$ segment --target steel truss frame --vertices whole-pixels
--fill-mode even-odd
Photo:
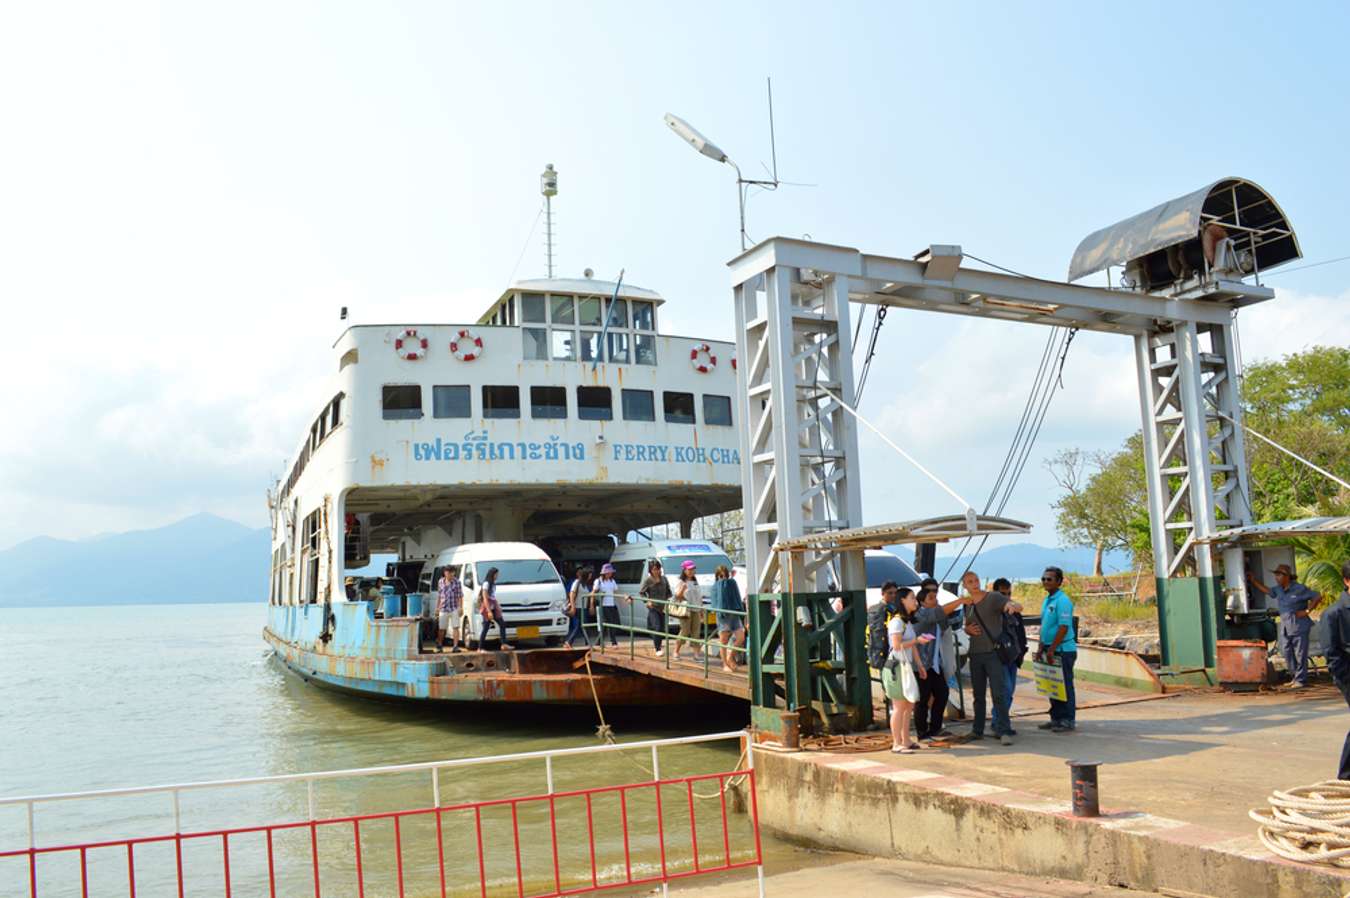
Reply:
[[[776,236],[730,261],[736,320],[743,495],[746,557],[751,592],[802,592],[866,588],[859,551],[798,553],[783,571],[771,547],[778,541],[862,525],[856,426],[849,415],[819,388],[824,386],[851,406],[854,401],[849,318],[849,301],[1122,334],[1134,337],[1148,471],[1150,516],[1157,578],[1171,577],[1191,560],[1198,576],[1214,575],[1207,540],[1221,527],[1252,523],[1237,381],[1238,367],[1231,323],[1233,308],[1274,298],[1271,289],[1227,280],[1212,298],[1186,298],[1079,285],[962,267],[960,246],[933,246],[912,259],[869,255],[852,248]],[[1229,587],[1241,586],[1241,556],[1227,564]]]

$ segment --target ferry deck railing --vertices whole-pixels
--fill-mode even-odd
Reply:
[[[175,863],[174,878],[178,898],[185,898],[184,844],[220,843],[224,897],[232,898],[231,837],[262,836],[266,846],[266,877],[269,898],[277,898],[279,870],[273,837],[279,833],[308,830],[314,898],[323,898],[318,832],[350,827],[359,898],[365,897],[366,870],[371,862],[362,856],[362,825],[384,820],[393,824],[398,898],[405,898],[403,822],[431,817],[435,820],[440,896],[448,898],[442,823],[448,815],[472,815],[476,841],[479,895],[488,898],[490,885],[485,866],[483,811],[496,808],[509,808],[515,867],[514,889],[508,890],[519,898],[557,898],[612,889],[660,884],[665,896],[670,880],[756,867],[759,898],[764,896],[763,858],[755,787],[754,754],[745,731],[735,731],[693,736],[407,764],[162,785],[0,798],[0,808],[22,806],[26,811],[28,847],[0,850],[0,862],[27,857],[29,898],[39,898],[38,858],[72,855],[78,859],[81,898],[90,897],[89,855],[125,850],[128,898],[135,898],[137,885],[136,850],[138,846],[173,844]],[[78,843],[38,845],[34,826],[35,810],[40,805],[142,795],[167,795],[172,805],[173,833]],[[305,782],[308,812],[305,820],[184,832],[180,798],[185,792]],[[405,810],[325,817],[318,817],[314,785],[325,780],[361,778],[421,771],[429,772],[432,805]],[[442,805],[439,773],[444,770],[520,761],[543,761],[546,793]],[[629,783],[563,791],[554,790],[553,765],[556,758],[649,749],[652,779]],[[662,779],[659,748],[728,741],[745,742],[745,766],[726,771]],[[589,882],[565,887],[558,851],[558,803],[567,800],[584,801],[589,851]],[[547,808],[552,854],[552,888],[527,891],[522,866],[521,807]],[[660,859],[659,874],[634,876],[630,795],[652,794]],[[612,878],[597,865],[594,802],[600,796],[618,797],[623,847],[623,875]],[[688,807],[692,869],[668,856],[662,791],[681,787]],[[717,784],[721,821],[721,858],[712,862],[701,855],[694,787],[701,783]],[[726,792],[738,777],[746,783],[746,807],[753,836],[753,856],[734,860]]]
[[[675,606],[687,608],[690,613],[699,617],[699,631],[713,630],[713,636],[696,637],[655,630],[637,624],[635,616],[627,623],[606,622],[599,614],[596,648],[603,653],[605,649],[606,629],[627,634],[627,646],[630,659],[636,656],[638,642],[659,637],[665,642],[681,646],[688,644],[694,645],[696,653],[701,657],[704,677],[708,677],[711,671],[710,662],[714,651],[728,650],[739,654],[742,660],[748,657],[748,648],[745,644],[749,634],[748,611],[723,610],[703,603],[693,604],[650,598],[638,595],[615,594],[616,601],[651,603],[666,608]],[[731,638],[725,644],[716,637],[716,625],[706,622],[709,614],[734,616],[742,621],[741,633],[745,634],[741,644],[737,646]],[[673,652],[667,646],[662,655],[665,667],[670,670]],[[667,626],[680,618],[672,616],[666,611]],[[593,593],[598,597],[603,594]]]

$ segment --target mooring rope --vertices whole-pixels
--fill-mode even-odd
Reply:
[[[605,721],[589,660],[591,649],[588,648],[583,658],[589,683],[600,723],[597,729],[597,737],[606,744],[618,746],[613,729]],[[705,794],[693,791],[694,797],[703,800],[715,798],[746,779],[744,774],[740,776],[725,778],[717,791],[711,794]],[[621,756],[650,776],[655,777],[653,770],[630,756],[625,752],[619,752]],[[739,756],[734,769],[740,770],[747,758],[749,743]]]
[[[1249,816],[1261,824],[1257,835],[1264,846],[1280,857],[1299,862],[1326,863],[1345,868],[1350,866],[1350,780],[1329,780],[1315,784],[1272,793],[1268,800],[1270,807],[1250,810]]]

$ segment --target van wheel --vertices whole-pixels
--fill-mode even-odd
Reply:
[[[551,648],[560,646],[562,642],[562,638],[557,636],[550,636],[545,638],[545,646]]]

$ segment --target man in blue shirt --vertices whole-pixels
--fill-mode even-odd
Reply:
[[[1048,594],[1041,608],[1040,645],[1037,657],[1042,663],[1055,664],[1057,656],[1062,670],[1066,693],[1066,701],[1050,700],[1050,721],[1037,727],[1056,732],[1070,732],[1076,728],[1076,699],[1073,678],[1073,671],[1077,655],[1077,648],[1073,628],[1073,603],[1062,589],[1064,576],[1061,568],[1051,566],[1045,569],[1041,579],[1042,586]]]
[[[1322,615],[1320,636],[1332,679],[1350,704],[1350,559],[1341,565],[1341,575],[1345,589],[1334,604]],[[1341,780],[1350,779],[1350,733],[1347,733],[1343,746],[1338,775]]]
[[[1292,678],[1289,687],[1295,689],[1307,687],[1310,633],[1312,626],[1310,611],[1323,599],[1320,595],[1297,581],[1296,574],[1288,564],[1280,564],[1271,572],[1276,580],[1276,587],[1267,587],[1248,572],[1248,583],[1276,602],[1280,616],[1282,648],[1287,668]]]

